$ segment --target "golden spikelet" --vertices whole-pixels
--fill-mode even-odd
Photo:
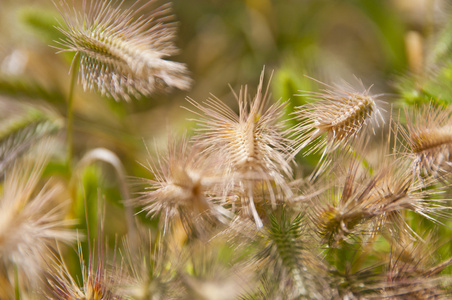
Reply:
[[[291,177],[291,171],[289,163],[289,143],[282,124],[279,120],[283,113],[285,103],[278,103],[268,106],[269,95],[268,90],[263,91],[264,71],[262,71],[256,95],[253,99],[248,98],[246,86],[240,90],[239,94],[235,95],[239,108],[238,114],[217,98],[211,98],[201,104],[191,99],[187,100],[201,112],[195,112],[201,119],[197,120],[201,127],[195,140],[205,148],[205,152],[213,158],[218,166],[223,170],[223,178],[225,178],[225,188],[222,194],[227,195],[232,191],[240,198],[244,208],[249,209],[259,228],[262,223],[256,211],[255,202],[258,198],[254,190],[266,191],[267,197],[271,202],[272,206],[276,207],[276,201],[283,197],[290,197],[291,193],[284,176]]]
[[[294,117],[301,122],[292,129],[292,136],[298,136],[295,140],[295,148],[294,155],[309,146],[310,148],[303,152],[304,155],[319,152],[323,149],[323,156],[334,150],[339,146],[348,144],[360,134],[365,127],[369,127],[374,131],[376,126],[380,126],[380,122],[384,123],[380,101],[378,99],[379,95],[370,95],[370,87],[365,89],[361,81],[358,81],[364,91],[360,92],[347,84],[343,90],[337,86],[331,86],[318,81],[327,88],[319,92],[307,92],[301,95],[309,98],[315,102],[298,107]]]
[[[118,4],[115,0],[98,1],[94,0],[83,0],[81,12],[74,7],[70,7],[66,0],[60,0],[57,6],[64,19],[65,26],[60,25],[59,30],[66,36],[65,40],[60,41],[61,51],[77,52],[74,59],[80,59],[79,79],[85,90],[92,90],[96,88],[104,95],[110,96],[117,100],[123,99],[130,100],[130,94],[137,96],[143,95],[148,96],[158,89],[168,88],[188,89],[191,83],[185,64],[169,61],[163,58],[176,54],[177,50],[173,42],[175,34],[174,23],[168,23],[170,9],[169,4],[165,4],[152,11],[148,17],[144,17],[139,13],[147,6],[156,2],[152,0],[139,7],[141,0],[137,0],[130,8],[124,9],[120,7],[123,1]]]
[[[407,146],[405,155],[409,156],[412,160],[415,173],[419,176],[426,176],[433,175],[437,177],[443,177],[448,175],[452,170],[452,110],[441,107],[435,107],[431,104],[410,112],[406,109],[405,113],[407,123],[405,128],[400,125],[400,131]]]

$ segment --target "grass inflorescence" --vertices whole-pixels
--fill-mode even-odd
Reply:
[[[60,42],[60,51],[69,51],[78,53],[74,59],[80,59],[79,79],[85,90],[97,89],[102,94],[118,99],[130,100],[131,95],[138,97],[142,95],[148,96],[159,89],[171,88],[188,89],[191,81],[188,75],[188,71],[184,64],[166,60],[163,58],[178,53],[173,41],[175,33],[174,23],[168,22],[171,16],[169,3],[154,9],[146,18],[141,15],[147,6],[152,5],[155,1],[141,4],[138,0],[129,8],[121,8],[121,2],[115,1],[86,1],[82,2],[81,12],[64,1],[58,2],[65,26],[61,25],[59,28],[66,38]]]
[[[0,62],[0,118],[0,299],[125,299],[129,300],[190,299],[447,299],[451,297],[451,241],[452,101],[446,83],[435,89],[435,84],[450,77],[450,66],[434,60],[425,68],[412,60],[421,52],[409,53],[410,62],[401,59],[394,72],[358,72],[361,79],[346,82],[333,66],[344,66],[300,43],[297,47],[310,54],[307,65],[299,68],[290,59],[259,61],[267,55],[286,57],[298,51],[279,51],[281,47],[291,47],[286,38],[297,41],[279,14],[293,9],[280,1],[223,1],[207,4],[194,0],[197,14],[188,2],[92,0],[58,0],[54,2],[57,21],[41,21],[41,30],[50,23],[46,37],[55,38],[54,48],[75,56],[47,54],[62,61],[48,63],[54,68],[46,75],[41,65],[34,85],[18,84],[28,68],[16,61],[32,51],[14,52]],[[402,66],[417,71],[392,85],[378,77],[401,73]],[[234,23],[234,34],[247,42],[235,41],[233,54],[221,37],[229,35],[229,25]],[[175,11],[180,19],[182,56],[173,61],[167,58],[177,55]],[[378,9],[365,3],[353,4],[353,13]],[[375,48],[373,40],[360,35],[366,26],[363,21],[354,33]],[[230,57],[244,55],[237,73]],[[59,75],[65,73],[72,67],[72,78],[59,82]],[[323,8],[320,2],[312,6],[306,2],[306,10]],[[391,43],[391,59],[401,55]],[[228,8],[247,12],[228,15]],[[211,17],[224,9],[225,18]],[[102,102],[98,96],[114,98]],[[410,32],[411,39],[422,37]],[[323,28],[316,35],[331,31]],[[434,74],[434,81],[424,75]]]

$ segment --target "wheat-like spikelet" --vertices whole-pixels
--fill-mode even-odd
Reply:
[[[163,59],[178,52],[173,42],[175,34],[174,23],[168,23],[170,9],[169,4],[165,4],[152,11],[148,17],[143,17],[140,13],[148,4],[155,4],[154,0],[148,2],[139,7],[141,0],[137,0],[130,8],[122,9],[119,2],[115,0],[98,1],[94,0],[83,0],[81,12],[74,7],[70,7],[66,0],[60,0],[58,7],[63,18],[66,26],[60,25],[59,30],[66,36],[65,40],[60,41],[61,51],[69,51],[78,53],[75,59],[80,59],[79,79],[85,90],[91,90],[96,88],[104,95],[111,96],[117,100],[123,99],[130,100],[130,94],[137,96],[143,95],[147,96],[159,89],[168,87],[186,90],[190,87],[190,79],[187,74],[188,72],[184,64]]]
[[[22,155],[26,154],[28,150],[43,140],[57,133],[62,126],[61,121],[58,117],[49,111],[44,111],[36,107],[29,107],[12,99],[4,99],[0,97],[0,104],[4,109],[0,114],[0,178],[2,178],[6,169],[11,165]]]
[[[56,247],[56,242],[70,243],[75,240],[75,233],[67,227],[75,222],[64,218],[65,212],[65,202],[61,202],[62,187],[49,180],[44,186],[40,187],[39,183],[42,170],[45,164],[45,160],[42,155],[38,155],[37,162],[25,161],[21,162],[17,161],[12,171],[6,172],[3,190],[0,200],[0,245],[1,269],[5,270],[10,278],[14,278],[14,269],[16,268],[21,279],[20,286],[25,290],[28,283],[33,285],[39,281],[41,275],[46,268],[46,260],[51,256],[51,249]],[[0,290],[5,290],[1,286]]]
[[[249,208],[258,226],[262,227],[262,223],[256,211],[254,202],[259,198],[255,193],[256,188],[266,192],[274,208],[277,201],[283,196],[290,198],[291,192],[287,185],[285,177],[291,177],[291,169],[289,163],[289,143],[285,135],[283,124],[279,120],[283,113],[285,103],[278,103],[268,106],[269,94],[268,89],[263,92],[264,70],[261,75],[256,95],[253,99],[248,98],[246,86],[241,88],[239,94],[235,96],[239,106],[238,114],[223,103],[220,99],[213,97],[202,103],[189,99],[190,103],[201,112],[194,112],[202,118],[197,120],[201,128],[197,129],[199,133],[195,138],[197,142],[205,148],[205,152],[214,158],[216,164],[222,168],[225,181],[224,195],[235,190],[245,207]]]
[[[2,177],[6,169],[16,161],[23,154],[42,140],[58,132],[60,125],[45,119],[41,120],[26,120],[21,124],[16,124],[18,128],[10,128],[9,132],[0,138],[0,175],[0,179]]]
[[[319,92],[305,92],[300,96],[306,96],[315,102],[298,107],[294,117],[301,122],[292,128],[292,135],[297,137],[295,140],[295,148],[294,155],[309,146],[309,148],[302,153],[305,155],[322,151],[324,156],[341,145],[346,145],[350,143],[362,132],[365,127],[370,127],[375,133],[375,128],[384,122],[381,105],[378,99],[379,95],[374,95],[370,94],[370,87],[365,89],[361,81],[358,81],[364,91],[359,91],[348,85],[343,89],[338,86],[331,86],[321,82],[318,82],[327,88]]]
[[[418,176],[426,176],[433,175],[437,177],[447,176],[452,170],[452,110],[441,107],[435,107],[431,104],[410,112],[406,109],[405,113],[407,123],[405,128],[400,125],[400,131],[407,146],[405,155],[409,156],[412,160],[414,170]]]

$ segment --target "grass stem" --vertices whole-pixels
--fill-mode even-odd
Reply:
[[[71,75],[67,107],[67,123],[66,128],[67,150],[67,163],[69,170],[72,168],[72,163],[74,148],[74,141],[73,143],[74,135],[73,123],[74,121],[73,108],[73,104],[75,85],[77,78],[79,62],[78,56],[79,56],[78,51],[75,55],[71,69]]]

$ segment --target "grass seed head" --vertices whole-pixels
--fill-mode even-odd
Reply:
[[[407,146],[406,155],[412,159],[414,171],[419,176],[428,176],[432,175],[441,178],[447,177],[452,170],[452,110],[441,107],[435,107],[431,104],[416,110],[411,111],[405,110],[407,124],[405,128],[400,125],[400,131]]]
[[[81,12],[74,7],[70,7],[66,0],[60,0],[57,6],[64,19],[65,25],[60,25],[59,30],[67,37],[59,42],[61,51],[68,51],[76,53],[75,59],[80,59],[79,79],[85,90],[97,89],[104,95],[110,96],[117,100],[123,99],[130,100],[130,94],[137,96],[143,95],[148,96],[157,90],[168,87],[186,90],[190,87],[191,80],[188,76],[188,72],[184,64],[163,59],[174,54],[178,51],[173,42],[175,34],[174,23],[169,23],[170,15],[170,9],[169,4],[165,4],[152,11],[148,17],[144,17],[140,14],[147,5],[156,3],[152,0],[140,6],[141,0],[137,0],[130,8],[124,9],[119,6],[124,3],[113,0],[100,1],[92,0],[83,0]]]
[[[333,188],[312,199],[311,214],[311,219],[316,226],[317,234],[330,245],[334,246],[343,241],[350,241],[351,238],[361,236],[365,234],[374,236],[384,230],[397,233],[396,228],[413,232],[401,216],[401,211],[406,210],[412,211],[438,224],[442,224],[441,220],[450,216],[449,209],[443,198],[439,197],[445,189],[430,187],[434,180],[420,180],[412,176],[410,165],[388,159],[387,161],[381,161],[381,166],[375,170],[375,174],[371,175],[361,172],[359,163],[354,161],[345,176],[343,184],[332,184]],[[392,225],[390,230],[388,224]]]
[[[369,88],[365,89],[361,81],[359,81],[363,91],[358,91],[347,84],[343,90],[337,86],[331,86],[321,83],[327,87],[320,92],[309,92],[302,94],[315,102],[298,107],[294,117],[301,122],[292,129],[292,136],[298,136],[295,140],[295,148],[294,155],[303,149],[309,146],[310,148],[303,153],[306,155],[324,150],[324,155],[334,150],[340,145],[345,145],[349,143],[362,132],[364,127],[368,127],[375,132],[375,127],[379,127],[384,121],[381,106],[378,99],[379,95],[372,95]]]
[[[271,275],[271,282],[269,288],[275,292],[291,295],[290,299],[297,299],[301,298],[312,299],[326,299],[329,292],[325,289],[326,283],[323,278],[325,267],[323,264],[313,252],[309,251],[312,245],[304,215],[300,213],[292,218],[289,216],[290,212],[283,208],[280,210],[273,211],[269,218],[269,222],[262,233],[261,246],[259,251],[256,256],[258,273],[263,280],[267,275]],[[279,284],[282,282],[286,283],[283,285]]]
[[[16,162],[12,170],[5,173],[5,178],[2,195],[0,197],[0,267],[10,274],[16,267],[22,283],[25,283],[24,288],[29,284],[33,285],[38,282],[46,267],[46,262],[52,254],[51,249],[56,248],[56,242],[70,243],[75,240],[75,233],[67,227],[75,222],[64,218],[66,202],[61,202],[62,190],[61,186],[50,180],[43,186],[40,185],[41,173],[46,161],[44,157],[38,155],[37,162],[28,161],[29,158]]]
[[[222,170],[224,181],[224,195],[228,195],[232,191],[236,191],[240,200],[250,211],[259,227],[263,225],[253,204],[258,197],[255,192],[257,186],[267,194],[266,198],[270,200],[274,208],[277,200],[283,197],[289,198],[292,194],[286,182],[286,177],[291,177],[291,169],[289,163],[290,146],[284,130],[284,124],[279,121],[284,111],[285,103],[276,103],[268,106],[269,95],[268,88],[264,91],[264,70],[261,75],[256,95],[251,99],[247,94],[248,90],[246,86],[241,88],[239,94],[235,96],[238,102],[239,110],[238,114],[217,98],[211,98],[201,104],[191,99],[187,100],[200,111],[195,113],[202,118],[197,120],[200,126],[199,133],[195,138],[197,142],[205,148],[205,152],[211,157]]]
[[[209,191],[216,182],[211,180],[215,174],[215,165],[204,156],[199,147],[189,145],[187,139],[178,142],[174,141],[169,142],[168,151],[159,157],[157,161],[149,161],[147,168],[152,174],[154,179],[144,180],[148,185],[147,189],[137,200],[147,214],[153,216],[160,213],[162,222],[165,230],[175,219],[179,218],[186,229],[193,229],[194,226],[202,224],[201,219],[210,216],[218,217],[220,220],[224,217],[220,208],[212,202],[209,196]]]
[[[108,248],[99,241],[96,249],[90,247],[89,254],[88,264],[86,264],[82,249],[82,245],[79,239],[77,251],[82,275],[81,282],[72,276],[59,250],[58,256],[54,256],[53,261],[50,265],[47,280],[48,289],[44,291],[46,299],[72,299],[95,300],[113,300],[130,299],[120,291],[119,288],[123,279],[122,268],[113,262],[110,266],[108,259]],[[116,256],[116,248],[113,255]]]

